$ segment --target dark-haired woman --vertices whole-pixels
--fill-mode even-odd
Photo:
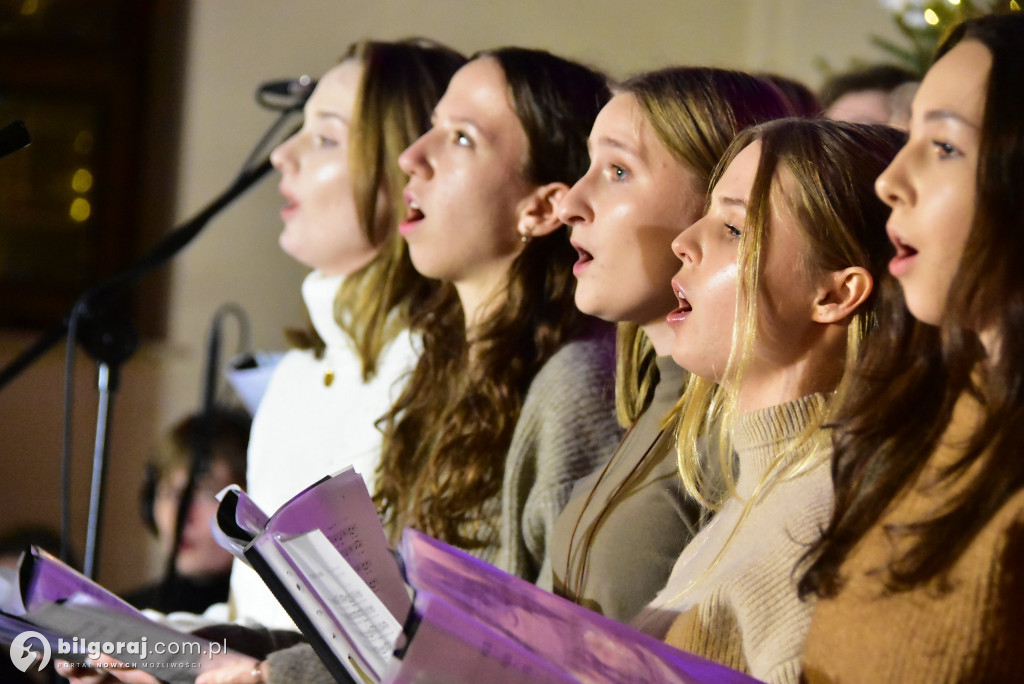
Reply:
[[[437,297],[413,316],[412,329],[422,334],[424,348],[418,364],[389,417],[379,477],[378,499],[384,520],[396,537],[405,526],[417,528],[533,582],[546,555],[551,527],[577,480],[607,459],[621,435],[614,413],[614,333],[611,327],[576,310],[571,266],[578,256],[556,211],[558,201],[587,169],[587,137],[597,113],[611,95],[602,74],[542,51],[506,48],[480,54],[456,74],[434,112],[433,127],[400,156],[400,164],[411,178],[405,192],[410,214],[398,230],[406,237],[413,265],[422,274],[443,283]]]
[[[884,338],[872,345],[858,384],[837,420],[834,466],[836,510],[800,587],[807,594],[819,595],[804,659],[804,678],[811,682],[1020,682],[1024,635],[1024,346],[1024,125],[1021,115],[1024,87],[1024,13],[971,19],[951,34],[915,96],[908,144],[876,182],[879,196],[893,208],[887,231],[896,251],[889,269],[901,287],[892,287],[883,324]]]

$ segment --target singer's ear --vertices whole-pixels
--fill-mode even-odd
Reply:
[[[559,202],[570,189],[567,184],[560,182],[553,182],[538,187],[522,200],[517,228],[519,234],[534,237],[540,237],[551,233],[561,227],[562,223],[558,215],[557,208]]]

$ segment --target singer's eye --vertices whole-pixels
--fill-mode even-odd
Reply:
[[[314,136],[315,143],[318,148],[326,148],[335,147],[338,143],[333,139],[319,134]]]
[[[455,130],[452,134],[452,140],[454,144],[464,147],[473,147],[473,140],[464,132],[460,130]]]

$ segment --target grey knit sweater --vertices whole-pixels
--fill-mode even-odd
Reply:
[[[547,554],[553,523],[568,499],[577,480],[588,474],[610,457],[622,435],[614,411],[614,332],[601,326],[600,331],[567,344],[549,359],[531,383],[508,451],[502,492],[492,508],[497,515],[493,523],[500,531],[498,544],[471,551],[477,556],[515,575],[534,581]],[[309,646],[302,644],[270,655],[270,684],[301,682],[330,684],[333,680]]]

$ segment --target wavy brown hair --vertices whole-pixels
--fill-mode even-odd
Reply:
[[[493,543],[493,531],[477,523],[486,516],[484,509],[501,488],[506,456],[527,390],[540,367],[590,320],[575,308],[572,263],[577,258],[564,225],[548,235],[532,239],[512,263],[500,305],[467,337],[463,311],[453,285],[445,283],[427,305],[414,311],[411,327],[422,335],[423,353],[400,397],[384,420],[385,436],[376,502],[393,538],[407,525],[463,548],[477,548]],[[504,47],[475,56],[497,59],[506,79],[514,110],[527,135],[529,157],[521,173],[536,185],[561,182],[572,185],[588,167],[587,138],[598,111],[611,96],[607,82],[601,73],[542,51]]]
[[[397,164],[398,155],[430,127],[430,116],[453,74],[467,61],[462,55],[445,46],[419,37],[392,42],[362,41],[352,44],[340,61],[355,60],[363,65],[348,136],[349,164],[360,229],[379,250],[371,262],[345,278],[334,300],[334,319],[349,337],[360,359],[364,382],[375,376],[379,356],[388,343],[409,324],[410,302],[426,299],[434,287],[413,268],[405,241],[394,230],[406,213],[402,191],[408,179]],[[312,329],[303,331],[288,331],[289,340],[296,346],[322,352],[323,343]]]
[[[633,95],[658,138],[677,162],[695,173],[702,190],[706,193],[717,162],[738,132],[754,124],[795,114],[779,90],[763,79],[743,72],[703,67],[671,67],[636,75],[615,90]],[[617,333],[616,405],[619,422],[625,426],[633,423],[651,402],[658,379],[655,349],[643,331],[635,323],[619,323]]]
[[[939,58],[963,40],[980,41],[992,54],[992,66],[988,78],[975,185],[977,206],[960,264],[954,276],[941,326],[934,327],[916,321],[906,308],[899,285],[891,278],[883,284],[885,311],[880,339],[871,346],[849,398],[835,419],[833,475],[837,508],[822,538],[808,554],[810,563],[799,584],[801,595],[833,596],[843,584],[839,569],[859,540],[881,520],[892,501],[915,482],[937,447],[959,398],[970,393],[982,403],[984,414],[957,461],[943,471],[943,482],[960,481],[959,492],[937,516],[901,526],[890,526],[887,531],[908,541],[904,552],[889,563],[885,579],[889,591],[903,591],[943,578],[981,529],[1013,494],[1024,488],[1024,460],[1019,457],[1024,438],[1024,302],[1024,193],[1024,121],[1021,117],[1024,90],[1024,14],[971,19],[954,30],[936,53]],[[998,358],[986,359],[976,332],[981,325],[994,329],[1002,346]]]

